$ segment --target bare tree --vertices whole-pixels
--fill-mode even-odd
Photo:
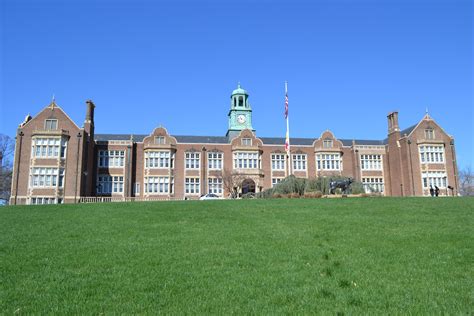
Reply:
[[[11,187],[12,173],[13,168],[12,164],[14,148],[15,144],[12,138],[4,134],[0,134],[0,203],[7,204],[9,200],[11,191]]]
[[[219,177],[222,178],[223,184],[225,191],[230,193],[230,197],[232,198],[236,198],[238,197],[238,193],[240,190],[243,182],[245,178],[245,175],[241,173],[234,171],[230,171],[226,168],[224,171],[220,173]]]
[[[461,195],[466,196],[474,196],[474,173],[471,167],[469,166],[462,169],[459,173],[459,179],[460,191]]]

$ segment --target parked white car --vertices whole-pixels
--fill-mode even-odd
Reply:
[[[209,194],[206,194],[200,197],[200,200],[209,200],[220,199],[222,198],[217,195],[212,193],[207,193]]]

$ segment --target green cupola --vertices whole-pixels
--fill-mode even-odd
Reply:
[[[231,97],[231,106],[228,115],[228,130],[226,136],[232,138],[238,135],[242,130],[247,129],[254,131],[252,127],[252,110],[250,105],[248,101],[248,94],[246,90],[242,89],[239,82],[237,89],[233,90]]]

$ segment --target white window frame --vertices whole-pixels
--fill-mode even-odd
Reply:
[[[64,176],[65,172],[64,168],[50,167],[35,166],[35,167],[30,168],[30,179],[29,186],[34,189],[37,188],[62,188],[64,185]]]
[[[307,169],[307,154],[292,154],[292,157],[293,171],[306,171]]]
[[[260,169],[261,164],[260,159],[260,154],[257,152],[251,152],[239,151],[233,153],[233,163],[234,169]]]
[[[145,161],[144,164],[146,169],[167,169],[174,168],[174,154],[169,150],[146,150],[144,156]]]
[[[200,169],[201,165],[200,152],[190,151],[189,152],[185,152],[185,157],[184,161],[185,165],[185,169],[197,170]]]
[[[217,194],[215,195],[222,196],[223,194],[223,179],[219,177],[209,177],[208,180],[208,193]]]
[[[125,164],[125,151],[123,150],[99,150],[98,153],[98,159],[97,163],[99,168],[123,168]]]
[[[104,195],[123,194],[124,190],[124,176],[122,175],[99,174],[97,177],[97,195]]]
[[[286,160],[286,154],[282,153],[272,153],[271,156],[271,167],[273,171],[281,171],[285,170]]]
[[[435,139],[435,133],[434,129],[430,128],[426,128],[424,133],[426,141],[427,140],[431,140]]]
[[[62,204],[62,198],[60,198],[49,196],[32,196],[31,198],[30,196],[29,203],[31,205],[41,205],[58,204]]]
[[[383,155],[381,154],[361,154],[360,157],[360,162],[361,170],[368,171],[373,170],[377,171],[378,170],[383,170]]]
[[[362,178],[362,182],[364,189],[365,193],[376,193],[376,192],[380,193],[384,193],[384,189],[385,189],[384,185],[384,181],[383,177],[364,177]]]
[[[185,194],[190,195],[200,195],[201,191],[200,178],[198,177],[186,177],[185,180]]]
[[[66,155],[67,144],[67,140],[59,137],[47,137],[49,138],[41,137],[32,137],[32,146],[31,157],[43,159],[59,159],[57,158],[65,159]]]
[[[252,139],[250,138],[242,138],[241,141],[241,145],[244,146],[252,146]]]
[[[45,119],[44,125],[44,129],[47,130],[57,130],[58,128],[58,120],[56,119]]]
[[[332,148],[333,146],[333,140],[331,139],[326,139],[324,140],[323,141],[323,148]]]
[[[214,151],[212,152],[208,152],[208,169],[211,170],[221,170],[223,169],[224,157],[224,153],[222,152],[218,152]]]
[[[166,138],[163,136],[155,136],[154,139],[154,143],[158,145],[162,145],[166,144]]]
[[[282,177],[273,177],[272,180],[272,188],[282,181],[283,180],[285,179]]]
[[[420,145],[418,146],[419,154],[419,159],[421,164],[444,164],[445,162],[445,152],[444,147],[443,145],[433,144],[428,144],[424,145]]]
[[[319,171],[343,171],[342,157],[340,153],[338,152],[328,152],[326,153],[322,152],[316,154],[316,169]]]
[[[440,170],[436,171],[422,171],[421,178],[422,176],[422,187],[425,189],[429,189],[431,184],[434,190],[435,186],[437,186],[441,189],[446,189],[448,186],[447,172],[444,170]]]
[[[174,180],[173,177],[165,176],[146,176],[144,179],[144,193],[151,195],[166,195],[172,193]]]

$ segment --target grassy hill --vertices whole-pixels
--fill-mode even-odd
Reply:
[[[0,209],[0,309],[4,314],[163,313],[263,314],[278,313],[392,313],[443,313],[456,314],[473,312],[474,238],[474,198],[362,198],[358,199],[296,199],[127,203],[4,207]]]

